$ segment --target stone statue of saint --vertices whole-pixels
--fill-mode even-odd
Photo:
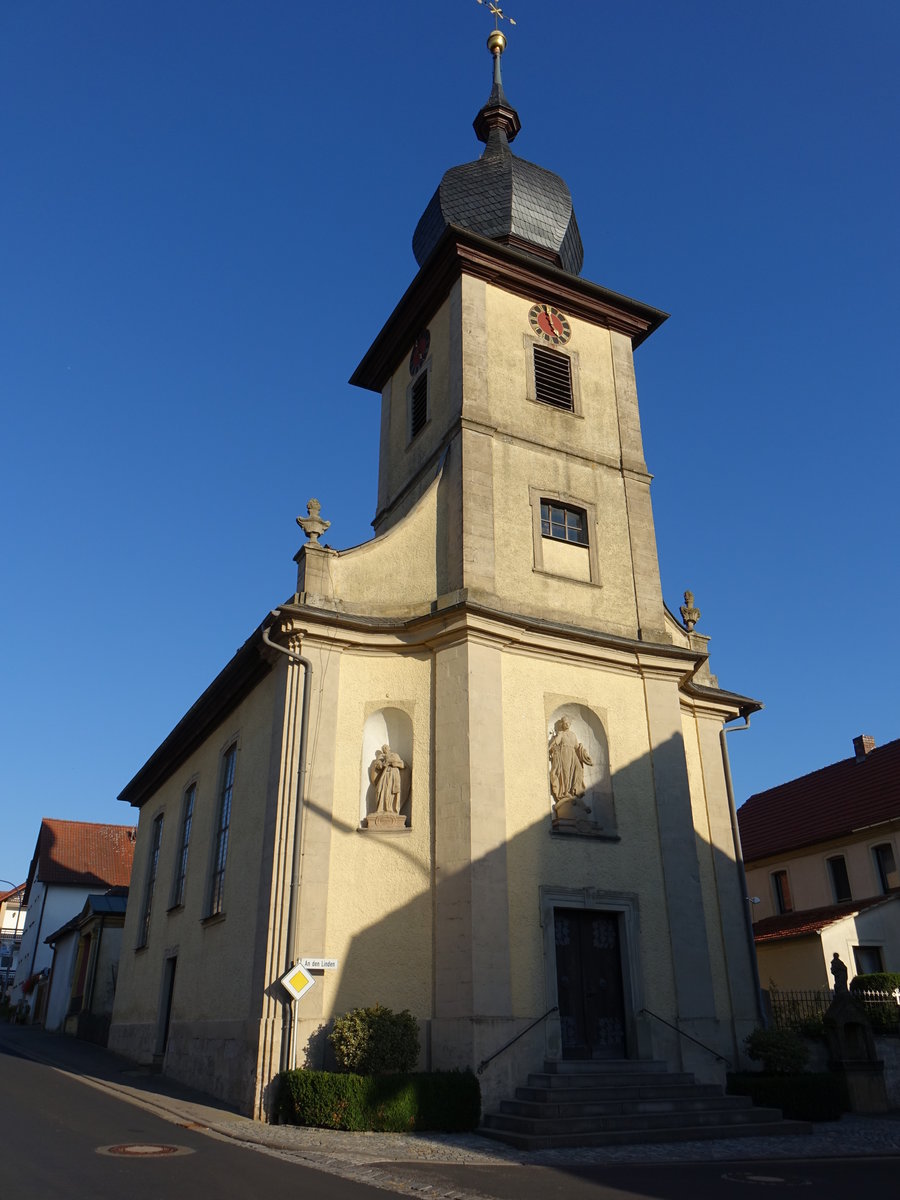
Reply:
[[[593,765],[592,760],[572,729],[569,720],[565,717],[561,717],[554,724],[554,732],[549,743],[550,775],[551,792],[556,803],[581,797],[585,792],[584,774],[583,769],[584,765]],[[591,810],[585,806],[586,812]]]
[[[834,990],[836,995],[848,992],[848,970],[846,966],[840,958],[838,953],[835,951],[830,967],[830,971],[834,979]]]
[[[370,778],[375,787],[376,813],[400,813],[401,787],[400,772],[407,764],[385,744],[377,752],[370,770]]]

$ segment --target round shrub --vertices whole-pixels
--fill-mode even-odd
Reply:
[[[335,1019],[334,1026],[329,1038],[338,1063],[344,1070],[363,1075],[370,1075],[412,1071],[418,1060],[420,1045],[417,1019],[406,1009],[399,1013],[377,1004],[371,1007],[355,1009]]]
[[[748,1057],[753,1061],[762,1062],[764,1073],[783,1075],[799,1073],[803,1071],[809,1056],[809,1050],[799,1035],[792,1030],[765,1029],[757,1028],[745,1040]]]

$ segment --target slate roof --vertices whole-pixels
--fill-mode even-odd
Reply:
[[[519,116],[505,97],[500,76],[500,64],[497,56],[493,89],[488,101],[475,119],[475,131],[486,147],[480,159],[448,169],[421,218],[413,235],[413,249],[418,265],[423,266],[450,225],[502,242],[513,241],[527,253],[532,245],[541,257],[549,257],[567,271],[577,276],[583,263],[583,248],[569,189],[558,175],[513,154],[508,146],[520,130]]]
[[[753,925],[753,933],[756,944],[818,934],[825,928],[848,916],[897,898],[898,892],[885,896],[878,896],[859,901],[851,901],[819,908],[777,915],[762,919]]]
[[[873,749],[862,758],[849,758],[750,797],[737,813],[745,862],[782,854],[820,843],[839,839],[869,826],[900,818],[900,739]]]
[[[50,884],[96,887],[105,889],[129,885],[132,866],[136,828],[130,826],[60,820],[43,818],[26,885],[26,904],[34,881]]]

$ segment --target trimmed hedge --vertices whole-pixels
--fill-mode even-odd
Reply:
[[[278,1116],[283,1123],[356,1131],[414,1132],[426,1130],[452,1132],[473,1130],[480,1121],[481,1100],[478,1080],[471,1071],[455,1071],[371,1076],[306,1070],[295,1070],[280,1073]]]
[[[845,1079],[840,1075],[832,1072],[771,1075],[753,1072],[727,1074],[727,1093],[734,1095],[745,1095],[750,1097],[755,1106],[780,1108],[785,1118],[797,1120],[818,1121],[836,1121],[850,1108]]]

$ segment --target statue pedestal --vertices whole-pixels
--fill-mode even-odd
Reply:
[[[394,830],[406,828],[406,816],[402,814],[387,812],[375,812],[368,814],[365,820],[365,827],[369,829],[390,830]]]
[[[889,1111],[884,1075],[884,1063],[878,1059],[871,1027],[863,1005],[844,989],[838,990],[824,1017],[825,1036],[831,1056],[830,1069],[845,1076],[851,1111],[869,1113]]]

